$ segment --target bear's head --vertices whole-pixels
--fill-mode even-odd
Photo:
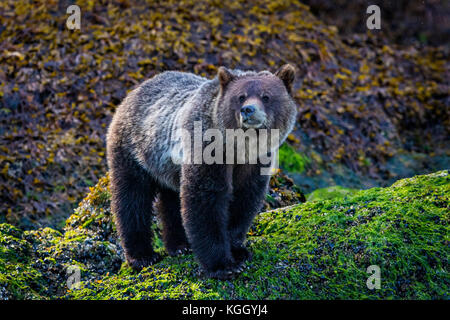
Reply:
[[[291,95],[292,88],[295,77],[295,68],[288,64],[283,66],[275,73],[264,71],[258,73],[250,71],[244,72],[237,70],[230,70],[224,67],[220,67],[218,71],[218,78],[220,85],[218,109],[222,122],[226,129],[234,129],[241,128],[245,130],[250,128],[257,129],[279,129],[282,137],[291,131],[296,119],[297,109],[296,105]]]

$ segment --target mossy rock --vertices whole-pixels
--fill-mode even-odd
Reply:
[[[124,263],[109,209],[109,195],[106,179],[100,181],[69,219],[63,233],[48,229],[25,232],[5,224],[0,225],[0,296],[4,298],[123,299],[426,299],[447,299],[450,285],[449,268],[450,177],[447,171],[400,180],[388,188],[376,188],[360,191],[342,198],[304,203],[261,213],[256,219],[249,233],[248,243],[254,259],[245,263],[245,270],[231,281],[204,279],[192,254],[169,258],[162,247],[157,250],[164,256],[161,261],[137,274]],[[70,265],[80,266],[82,280],[78,289],[68,290],[65,269]],[[379,266],[381,272],[380,289],[368,289],[366,282],[370,275],[366,270],[371,265]],[[105,267],[98,268],[98,251],[91,248],[103,244]],[[82,250],[74,250],[72,244],[76,244]]]
[[[343,198],[347,196],[355,194],[359,190],[355,189],[347,188],[339,186],[331,186],[329,187],[317,189],[306,196],[307,201],[315,201],[330,200],[338,198]]]
[[[304,194],[291,178],[286,175],[279,169],[271,178],[270,180],[268,192],[263,206],[265,211],[287,206],[304,202],[307,200]]]

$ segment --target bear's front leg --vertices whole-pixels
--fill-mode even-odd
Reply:
[[[229,208],[230,216],[228,225],[228,229],[231,245],[232,255],[236,263],[235,270],[240,270],[241,266],[246,260],[250,258],[250,253],[245,247],[244,242],[248,231],[256,214],[261,210],[266,193],[270,178],[268,175],[261,175],[260,165],[242,165],[236,167],[234,171],[233,178],[234,183],[233,198]]]
[[[194,165],[188,164],[182,166],[181,185],[181,208],[183,224],[189,241],[194,254],[209,277],[223,279],[229,278],[231,276],[234,263],[230,248],[230,242],[227,230],[228,220],[228,212],[229,204],[232,194],[232,167],[227,165]]]

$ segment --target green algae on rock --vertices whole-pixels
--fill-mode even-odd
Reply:
[[[342,198],[349,195],[355,194],[358,190],[349,188],[345,188],[340,186],[329,186],[331,187],[322,188],[314,190],[314,191],[307,195],[307,199],[308,201],[312,201],[329,200],[337,198]]]
[[[114,232],[114,225],[109,208],[109,193],[107,189],[107,177],[101,179],[66,222],[63,234],[50,228],[27,231],[23,231],[7,224],[0,224],[0,294],[0,299],[38,299],[59,297],[67,291],[68,267],[78,267],[82,278],[90,281],[110,272],[116,272],[120,269],[123,259],[122,249]]]
[[[0,224],[0,299],[28,299],[51,298],[76,299],[447,299],[450,285],[449,269],[450,173],[446,171],[400,180],[387,188],[376,188],[360,191],[342,198],[309,202],[264,212],[258,215],[249,233],[248,243],[254,258],[246,263],[244,271],[229,282],[203,278],[192,254],[169,258],[160,247],[163,260],[137,274],[124,264],[122,252],[117,239],[109,207],[107,179],[102,179],[68,220],[63,234],[48,228],[24,232],[7,224]],[[75,264],[82,270],[79,289],[68,290],[66,268]],[[370,290],[365,283],[370,275],[366,271],[370,265],[377,265],[381,270],[380,289]]]

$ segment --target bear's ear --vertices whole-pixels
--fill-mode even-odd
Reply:
[[[218,77],[221,87],[224,88],[234,79],[234,77],[228,69],[222,66],[218,70]]]
[[[283,82],[288,92],[291,94],[292,86],[295,79],[295,69],[292,65],[288,64],[284,64],[275,74],[276,76],[280,78]]]

